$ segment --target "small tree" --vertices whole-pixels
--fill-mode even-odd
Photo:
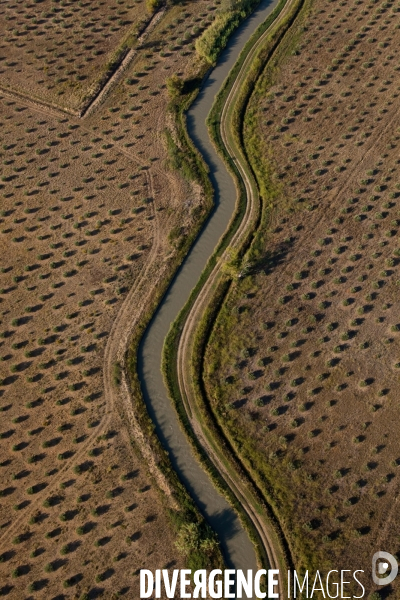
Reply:
[[[175,99],[179,97],[182,93],[184,84],[183,80],[176,75],[175,74],[168,78],[166,82],[169,95],[172,99]]]
[[[222,270],[229,276],[233,278],[237,278],[239,276],[240,272],[241,261],[239,256],[237,250],[232,248],[227,249],[227,255],[228,257],[226,261],[222,266]]]
[[[218,548],[218,542],[211,529],[207,526],[202,526],[198,523],[184,523],[178,533],[177,539],[175,544],[179,551],[186,555],[187,555],[196,550],[200,550],[208,554],[210,554]]]
[[[148,11],[148,12],[153,13],[160,7],[160,0],[146,0],[146,7]]]

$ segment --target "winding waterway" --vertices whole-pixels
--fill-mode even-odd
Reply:
[[[267,17],[276,5],[278,0],[263,0],[252,16],[248,18],[234,34],[215,67],[205,81],[198,97],[187,115],[188,131],[209,166],[211,179],[215,192],[215,208],[164,297],[144,336],[139,349],[138,370],[145,401],[160,441],[168,451],[172,465],[204,516],[218,535],[228,567],[238,569],[256,569],[256,560],[254,548],[237,515],[223,497],[214,487],[211,481],[193,456],[190,446],[180,427],[176,413],[168,397],[160,369],[163,343],[170,327],[189,297],[217,243],[227,228],[235,208],[236,192],[233,180],[211,143],[205,123],[206,118],[212,106],[214,98],[237,59],[242,49],[255,30]]]

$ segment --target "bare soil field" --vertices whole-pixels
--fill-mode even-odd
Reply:
[[[2,99],[2,141],[3,145],[1,235],[2,268],[1,279],[1,407],[2,487],[1,491],[2,559],[10,579],[2,591],[10,590],[10,597],[22,598],[28,584],[47,595],[63,586],[81,590],[99,579],[98,589],[129,590],[140,554],[153,553],[146,561],[167,564],[174,554],[173,541],[159,497],[143,466],[131,452],[128,434],[122,431],[117,414],[109,415],[111,407],[103,391],[103,355],[110,328],[127,293],[149,259],[155,235],[153,176],[134,160],[115,149],[112,140],[99,136],[80,124],[37,114],[13,101]],[[154,543],[165,530],[166,545]],[[108,562],[105,576],[101,569]],[[93,550],[88,557],[88,544]]]
[[[119,360],[124,357],[132,328],[146,312],[158,286],[170,276],[183,242],[207,208],[199,183],[189,174],[184,178],[176,170],[183,163],[172,117],[168,112],[167,79],[175,72],[186,78],[198,72],[192,43],[212,19],[213,6],[204,1],[170,8],[163,16],[133,60],[123,78],[85,119],[59,113],[37,103],[37,98],[77,107],[110,53],[144,11],[141,3],[118,2],[114,5],[69,2],[32,4],[2,3],[2,16],[11,30],[2,41],[2,80],[34,98],[32,103],[8,92],[0,93],[0,191],[1,195],[0,244],[2,257],[0,279],[0,471],[0,595],[15,600],[46,597],[50,599],[138,597],[138,570],[184,566],[184,558],[175,546],[176,533],[167,512],[177,507],[173,499],[159,490],[156,473],[150,473],[124,416]],[[76,85],[70,44],[82,53],[77,71],[85,76]],[[111,363],[113,367],[111,390],[104,378]],[[54,84],[54,68],[68,79]],[[86,23],[82,34],[77,31],[81,19]],[[170,130],[169,154],[164,132]],[[38,9],[51,16],[34,17]],[[82,46],[89,29],[92,39]],[[46,66],[45,56],[51,56],[52,65]],[[43,69],[40,83],[36,69]],[[45,38],[43,49],[36,42]]]
[[[399,153],[400,125],[398,4],[390,2],[316,1],[306,7],[263,73],[247,109],[244,136],[249,157],[258,179],[264,201],[264,217],[248,275],[234,282],[214,326],[206,354],[204,378],[210,402],[220,424],[275,511],[288,540],[296,568],[370,569],[371,554],[382,548],[395,555],[400,553],[396,505],[399,489],[400,450],[397,427],[399,417],[398,394],[400,359],[399,268]]]
[[[89,2],[41,0],[23,3],[3,1],[0,5],[0,27],[4,34],[0,48],[0,70],[2,85],[13,90],[76,110],[80,108],[85,99],[95,91],[98,83],[119,60],[126,49],[135,44],[138,36],[150,18],[143,0],[116,0],[112,2]]]

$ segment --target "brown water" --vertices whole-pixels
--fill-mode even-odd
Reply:
[[[209,74],[198,97],[187,115],[187,121],[189,133],[204,157],[209,167],[211,180],[215,191],[215,208],[164,297],[142,340],[138,358],[138,370],[144,397],[149,413],[155,425],[157,434],[162,444],[168,451],[172,465],[204,516],[218,535],[228,567],[238,569],[257,569],[254,547],[234,511],[213,485],[207,474],[201,468],[192,453],[190,446],[181,430],[175,410],[168,398],[160,369],[163,344],[170,327],[189,297],[217,243],[226,230],[235,208],[236,191],[232,178],[211,144],[205,122],[216,95],[247,41],[256,29],[268,16],[276,5],[278,0],[263,0],[256,11],[241,26],[232,37],[228,46],[221,55],[217,65]]]

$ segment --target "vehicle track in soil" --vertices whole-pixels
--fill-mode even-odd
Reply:
[[[129,336],[138,319],[132,320],[132,312],[137,312],[137,307],[141,300],[140,296],[143,284],[146,280],[149,271],[152,267],[157,254],[161,238],[160,234],[158,214],[154,202],[152,175],[150,171],[146,171],[149,191],[153,199],[154,232],[152,246],[148,259],[143,267],[136,284],[130,291],[124,301],[112,325],[109,337],[104,352],[103,383],[103,389],[105,400],[104,413],[97,428],[87,438],[73,457],[74,465],[87,456],[88,449],[93,443],[97,437],[105,433],[109,428],[115,408],[115,387],[112,382],[112,373],[114,364],[123,354],[129,343]],[[51,495],[58,488],[64,476],[71,468],[72,464],[71,460],[61,467],[44,494],[40,494],[30,505],[31,511],[43,502],[43,497]],[[0,537],[0,551],[21,523],[25,523],[26,516],[22,514],[14,520],[12,524]],[[124,152],[132,160],[136,159],[128,153]],[[39,112],[46,112],[44,109]]]
[[[241,151],[229,139],[228,131],[229,127],[228,113],[230,105],[234,104],[236,95],[239,91],[241,82],[246,76],[246,70],[249,66],[256,52],[261,47],[270,31],[270,27],[260,37],[249,53],[231,89],[222,111],[220,126],[221,136],[226,150],[238,169],[246,190],[247,201],[245,214],[226,251],[220,258],[200,291],[187,316],[180,336],[177,357],[177,374],[181,395],[184,400],[185,408],[189,421],[198,441],[220,473],[252,521],[261,539],[268,557],[270,568],[278,569],[284,558],[280,553],[280,549],[275,548],[270,535],[271,529],[268,525],[268,520],[263,520],[246,497],[247,487],[239,477],[233,477],[220,458],[221,454],[209,443],[201,422],[196,416],[196,398],[190,371],[190,359],[192,355],[194,338],[198,324],[213,300],[214,292],[217,284],[221,277],[224,262],[229,260],[229,253],[231,249],[239,248],[242,240],[249,236],[249,228],[254,220],[258,209],[251,182],[244,166],[247,162]],[[353,182],[352,175],[358,171],[360,165],[366,160],[376,144],[388,130],[400,110],[394,110],[391,120],[378,137],[370,143],[366,151],[357,163],[352,168],[346,181],[340,188],[335,190],[335,197],[339,194],[343,195],[351,186]],[[277,19],[272,23],[271,27],[276,25],[288,12],[290,4],[289,0]],[[280,575],[280,589],[284,590],[282,580]],[[386,523],[387,527],[390,519]]]
[[[109,429],[115,412],[118,398],[122,401],[131,428],[130,433],[139,444],[152,474],[156,478],[159,486],[170,496],[168,483],[155,466],[154,457],[149,445],[138,424],[132,408],[127,382],[124,376],[120,390],[113,383],[113,369],[116,361],[124,365],[126,352],[133,330],[146,306],[152,292],[146,285],[149,275],[157,260],[162,258],[160,251],[163,237],[161,233],[153,182],[153,173],[163,178],[172,198],[180,184],[173,175],[165,172],[144,160],[131,150],[127,150],[117,142],[114,150],[121,153],[141,167],[147,167],[145,173],[149,195],[152,199],[154,229],[151,250],[135,284],[128,293],[112,325],[104,352],[103,373],[103,389],[105,404],[99,425],[85,440],[73,457],[74,464],[86,458],[88,449],[92,446],[95,440]],[[60,469],[44,493],[38,495],[30,505],[31,510],[35,510],[43,502],[43,498],[49,496],[57,490],[64,477],[71,470],[72,462],[68,461]],[[54,117],[64,113],[44,104],[33,102],[24,97],[17,97],[5,90],[4,95],[17,100],[38,114],[48,117]],[[18,517],[13,519],[12,525],[0,536],[0,552],[8,543],[10,538],[22,523],[26,522],[26,516],[21,513]],[[74,118],[86,132],[90,132],[83,119]],[[162,115],[158,121],[157,131],[161,131],[161,121],[165,120]],[[133,314],[137,315],[135,319],[131,319]]]
[[[132,432],[139,443],[151,470],[156,475],[159,484],[165,492],[169,493],[168,483],[157,471],[151,449],[136,420],[125,375],[119,390],[114,386],[112,375],[114,364],[118,361],[124,367],[126,351],[129,345],[133,329],[139,320],[141,311],[137,310],[138,304],[145,308],[147,298],[150,298],[151,290],[142,296],[148,275],[157,260],[161,240],[158,215],[155,209],[151,169],[146,174],[150,191],[153,198],[154,234],[150,255],[134,288],[130,290],[113,323],[104,353],[103,381],[106,404],[99,427],[89,436],[84,444],[74,456],[74,463],[87,454],[87,450],[94,439],[106,431],[110,424],[118,397],[122,398],[125,413],[128,417]],[[269,32],[269,28],[257,41],[249,53],[233,85],[224,107],[221,123],[221,131],[224,143],[230,156],[234,158],[246,188],[247,202],[245,214],[242,221],[231,242],[230,247],[239,246],[258,210],[258,202],[254,195],[250,180],[242,163],[245,157],[236,155],[227,138],[227,125],[226,120],[228,108],[234,101],[247,67]],[[221,267],[225,256],[218,263],[210,275],[199,294],[186,320],[178,351],[178,371],[181,388],[190,404],[190,382],[187,368],[192,336],[201,317],[212,295],[212,289],[221,274]],[[227,473],[222,463],[206,441],[200,422],[192,418],[191,423],[200,443],[210,457],[252,521],[259,534],[269,558],[271,568],[280,568],[276,550],[271,543],[267,525],[262,520],[246,498],[246,489],[242,481]],[[53,116],[59,113],[56,107],[51,107],[16,95],[19,101],[25,102],[38,112]],[[45,489],[48,496],[58,486],[62,478],[72,466],[67,464],[61,468],[50,488]],[[0,538],[0,544],[13,533],[23,519],[22,514]],[[124,149],[117,148],[132,160],[142,163],[140,159]],[[290,0],[273,24],[275,26],[287,11]],[[42,496],[32,504],[32,508],[42,501]],[[5,95],[13,96],[12,92],[4,90]],[[152,167],[159,175],[163,173]],[[132,319],[133,312],[137,316]]]
[[[144,334],[139,352],[138,370],[145,402],[160,439],[170,456],[173,466],[202,511],[213,527],[218,524],[215,515],[222,506],[217,500],[210,501],[208,491],[197,493],[203,483],[198,462],[195,469],[193,462],[197,462],[192,455],[190,445],[182,434],[175,410],[166,399],[165,385],[159,383],[160,377],[154,372],[160,368],[160,344],[166,335],[165,326],[174,321],[182,303],[178,295],[184,290],[184,298],[188,298],[191,290],[186,294],[190,282],[194,285],[205,265],[204,255],[206,247],[208,257],[212,254],[218,241],[213,230],[213,244],[207,236],[208,221],[156,311],[148,330]],[[249,485],[240,474],[223,464],[220,458],[222,452],[226,453],[226,448],[215,450],[214,439],[209,443],[201,421],[196,415],[190,371],[192,345],[195,332],[204,312],[213,300],[213,289],[221,277],[223,264],[230,254],[225,251],[203,285],[185,319],[179,341],[177,361],[178,380],[188,417],[198,441],[210,458],[251,520],[268,557],[271,568],[285,568],[286,554],[266,507],[260,508],[260,501],[254,494],[249,501]],[[230,242],[230,248],[239,248],[258,224],[259,212],[259,201],[257,187],[247,171],[248,167],[242,152],[234,148],[228,138],[229,108],[233,106],[250,64],[270,33],[272,27],[278,27],[293,4],[289,0],[268,29],[256,40],[248,53],[225,102],[221,122],[221,131],[226,150],[238,167],[246,192],[247,199],[245,213]],[[230,545],[227,559],[237,568],[243,568],[243,563],[248,562],[255,568],[255,560],[251,558],[237,547]],[[210,167],[212,176],[219,168],[214,162],[215,148],[210,156],[208,140],[206,149],[202,147],[205,137],[203,132],[199,139],[196,133],[192,138],[200,151],[206,154],[212,163]],[[219,528],[223,549],[227,552],[228,542],[236,532],[229,530],[232,521]],[[228,231],[235,208],[225,195],[219,203],[229,206],[228,218],[218,236],[224,235]],[[203,237],[206,241],[197,252],[204,262],[199,272],[197,262],[192,257],[196,252],[196,246]],[[216,80],[220,88],[226,75],[222,78],[211,71],[211,89],[215,89],[213,84]],[[268,5],[268,13],[264,3],[262,23],[268,17],[273,7]],[[241,50],[255,30],[239,43]],[[249,535],[241,528],[247,543],[251,545]],[[238,56],[234,60],[227,61],[231,70]],[[220,493],[214,487],[214,495],[221,498]],[[223,166],[224,178],[228,170]],[[196,275],[189,271],[194,268]],[[171,310],[176,311],[171,318]],[[251,551],[247,546],[247,554]]]
[[[289,0],[278,17],[260,37],[249,52],[233,84],[223,107],[220,126],[221,136],[226,150],[238,169],[246,190],[246,208],[244,216],[227,249],[215,266],[207,280],[203,286],[186,318],[179,341],[177,357],[177,375],[182,396],[190,410],[187,414],[192,428],[200,444],[238,500],[252,522],[261,540],[268,558],[270,568],[279,570],[281,565],[285,563],[285,558],[281,553],[281,548],[276,548],[271,538],[271,526],[266,519],[262,518],[252,502],[248,500],[248,488],[241,478],[232,469],[230,473],[221,460],[216,449],[212,448],[203,429],[201,421],[196,418],[196,401],[190,371],[190,359],[192,355],[194,338],[198,324],[207,308],[213,300],[214,292],[217,283],[221,277],[224,262],[228,260],[230,250],[239,248],[248,235],[248,230],[257,219],[259,210],[259,199],[254,193],[256,186],[255,182],[251,180],[245,168],[247,162],[242,152],[229,141],[229,119],[228,112],[230,107],[234,105],[242,84],[246,77],[248,69],[257,52],[270,34],[271,27],[275,27],[286,15],[290,6]],[[279,575],[280,581],[280,590],[284,589],[281,575]]]

